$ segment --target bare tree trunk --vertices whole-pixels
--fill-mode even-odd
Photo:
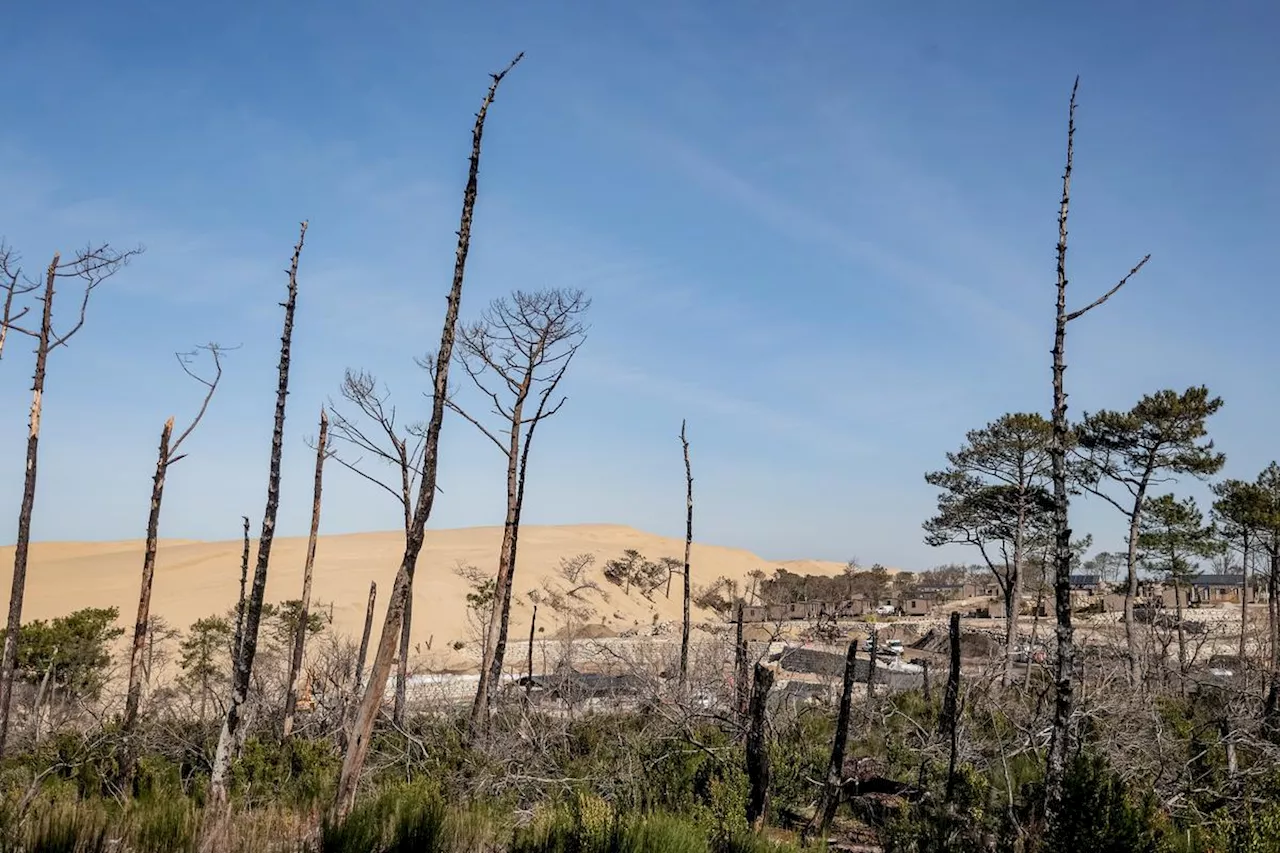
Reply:
[[[127,785],[132,781],[134,766],[134,752],[131,742],[139,707],[142,689],[143,652],[146,646],[150,613],[150,603],[158,545],[158,529],[174,422],[171,416],[162,429],[150,503],[138,606],[129,664],[129,676],[125,709],[121,727],[122,734],[120,780]]]
[[[247,588],[251,546],[250,537],[250,522],[248,516],[242,516],[243,528],[243,540],[239,594],[236,609],[236,622],[233,643],[232,667],[233,671],[238,667],[243,645],[245,613],[245,607],[248,592]]]
[[[358,694],[362,686],[364,669],[366,661],[374,615],[377,591],[376,582],[371,582],[366,613],[361,642],[359,648],[353,683],[353,695]]]
[[[1001,681],[1001,687],[1008,687],[1014,682],[1014,661],[1017,638],[1017,626],[1021,601],[1021,589],[1023,581],[1024,539],[1026,520],[1026,509],[1020,505],[1015,533],[1014,550],[1011,571],[1005,587],[1005,663]]]
[[[682,695],[687,688],[689,643],[691,626],[690,617],[691,581],[690,575],[691,549],[693,534],[693,481],[690,462],[689,445],[686,436],[686,424],[683,420],[680,436],[686,473],[687,496],[686,531],[683,576],[682,630],[680,660],[680,690]]]
[[[1273,732],[1280,727],[1280,669],[1280,638],[1276,635],[1280,625],[1280,602],[1277,597],[1280,592],[1280,541],[1273,540],[1267,544],[1269,559],[1268,588],[1268,628],[1269,670],[1268,674],[1269,686],[1264,703],[1263,714],[1264,723],[1268,730]]]
[[[1069,726],[1074,700],[1074,642],[1070,602],[1071,533],[1069,522],[1068,472],[1066,462],[1068,428],[1066,394],[1064,385],[1065,357],[1065,334],[1069,316],[1066,307],[1067,276],[1066,272],[1067,230],[1073,150],[1075,99],[1078,77],[1073,87],[1070,104],[1067,152],[1059,217],[1059,239],[1057,247],[1057,296],[1052,375],[1053,393],[1051,459],[1053,486],[1053,519],[1055,534],[1053,553],[1057,650],[1055,681],[1056,687],[1051,739],[1047,759],[1045,793],[1049,813],[1054,810],[1060,798],[1068,744]]]
[[[870,637],[869,662],[867,686],[867,694],[869,700],[875,697],[875,681],[878,659],[878,631],[872,630]]]
[[[1250,544],[1249,535],[1247,529],[1243,536],[1242,565],[1241,610],[1241,627],[1239,643],[1239,666],[1243,669],[1246,665],[1246,642],[1248,623],[1249,581]]]
[[[1032,671],[1038,635],[1038,626],[1041,610],[1044,604],[1043,585],[1037,589],[1036,600],[1032,623],[1032,627],[1024,676],[1024,690],[1030,689]]]
[[[1185,677],[1187,670],[1186,640],[1183,622],[1182,589],[1179,578],[1175,575],[1174,580],[1175,602],[1176,633],[1178,645],[1179,675],[1179,692],[1185,694]]]
[[[950,651],[950,665],[941,723],[943,733],[948,741],[949,760],[946,790],[946,803],[952,801],[956,776],[958,735],[960,671],[961,667],[960,648],[960,614],[954,610],[950,615],[949,629]]]
[[[533,607],[531,621],[527,654],[527,677],[525,695],[526,705],[529,703],[531,692],[533,677],[533,653],[537,614],[538,608],[536,602]]]
[[[512,424],[507,452],[507,494],[506,513],[495,584],[493,605],[486,632],[483,657],[469,722],[470,735],[475,735],[482,720],[486,717],[493,689],[500,684],[508,622],[522,496],[521,427],[524,398],[520,395],[513,409]],[[527,393],[528,377],[521,391]]]
[[[1139,560],[1138,548],[1139,528],[1142,505],[1145,495],[1145,484],[1141,484],[1135,497],[1135,503],[1129,519],[1127,558],[1127,586],[1125,591],[1124,612],[1124,620],[1130,684],[1136,687],[1141,683],[1138,642],[1136,624],[1134,617],[1134,605],[1138,594],[1139,584],[1137,569]]]
[[[399,649],[393,706],[393,724],[399,727],[403,726],[407,700],[408,659],[409,658],[413,600],[412,580],[410,580],[404,604],[399,641]]]
[[[930,704],[932,699],[931,690],[931,662],[926,659],[921,661],[923,671],[922,676],[922,698],[926,704]]]
[[[735,693],[736,699],[735,710],[740,720],[745,720],[748,713],[750,691],[748,661],[748,649],[744,634],[744,603],[739,600],[736,611],[735,666]]]
[[[857,642],[853,641],[848,645],[834,740],[821,804],[814,816],[820,816],[819,839],[825,840],[839,803],[842,789],[845,752],[848,736],[851,702],[856,673]]]
[[[774,680],[774,672],[758,662],[755,666],[749,713],[749,725],[746,744],[746,763],[750,786],[746,812],[747,821],[755,831],[759,831],[766,822],[769,802],[768,793],[771,771],[767,745],[767,699]]]
[[[477,189],[481,144],[485,117],[503,77],[523,57],[521,53],[501,72],[496,74],[476,116],[468,182],[464,195],[454,274],[435,368],[432,413],[424,443],[423,468],[417,503],[411,526],[406,532],[405,551],[389,599],[388,608],[369,681],[354,722],[335,795],[333,818],[344,818],[354,804],[358,782],[368,751],[370,738],[388,678],[406,602],[436,491],[439,439],[448,388],[448,371],[453,348]]]
[[[16,675],[17,645],[20,628],[30,542],[30,531],[36,493],[38,456],[42,403],[50,344],[54,288],[60,256],[56,253],[47,270],[41,327],[33,379],[32,401],[30,410],[24,481],[15,546],[12,582],[2,660],[0,660],[0,758],[4,753],[9,725],[13,683]]]
[[[58,651],[56,646],[51,656],[50,662],[42,679],[34,700],[32,716],[33,720],[33,742],[37,747],[40,743],[43,731],[42,718],[44,707],[44,701],[47,695]]]
[[[283,724],[283,737],[288,740],[292,732],[297,705],[297,681],[303,663],[308,625],[313,573],[321,511],[323,472],[323,466],[327,454],[328,420],[326,410],[322,407],[320,415],[315,472],[312,513],[307,552],[305,558],[299,620],[295,634],[287,682],[286,699]]]
[[[278,369],[278,382],[269,468],[267,497],[251,592],[245,606],[242,642],[235,664],[232,688],[210,776],[209,788],[211,823],[206,830],[206,846],[214,840],[213,832],[222,818],[221,812],[227,805],[226,782],[233,750],[241,735],[242,717],[241,710],[247,700],[255,655],[279,500],[279,489],[294,316],[297,296],[297,270],[308,224],[303,221],[288,273],[288,287]]]

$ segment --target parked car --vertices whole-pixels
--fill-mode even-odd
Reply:
[[[883,616],[893,616],[898,614],[898,608],[893,605],[880,605],[875,610],[876,615]]]

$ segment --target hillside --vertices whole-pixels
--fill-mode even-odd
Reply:
[[[527,526],[521,532],[511,625],[512,639],[527,637],[532,609],[528,592],[546,585],[567,586],[555,570],[561,559],[585,552],[597,556],[587,575],[605,592],[603,597],[590,589],[580,595],[595,611],[591,620],[616,633],[654,622],[680,619],[679,577],[668,600],[659,589],[649,601],[633,589],[629,597],[602,577],[603,564],[631,548],[654,560],[664,557],[683,559],[684,542],[616,525]],[[131,626],[135,615],[143,542],[33,543],[23,620],[53,618],[84,607],[118,606],[122,625]],[[458,640],[473,648],[474,630],[468,623],[466,601],[469,584],[454,571],[461,562],[493,574],[502,528],[494,527],[428,531],[415,582],[412,639],[418,656],[435,665],[458,665],[458,655],[449,647]],[[402,533],[383,532],[321,536],[317,548],[312,601],[333,606],[334,630],[357,637],[362,627],[370,581],[377,582],[379,595],[374,642],[402,550]],[[233,607],[238,593],[242,543],[238,541],[161,540],[151,611],[182,630],[199,618]],[[844,567],[840,563],[809,560],[769,562],[745,550],[694,543],[692,554],[694,588],[723,576],[743,583],[749,571],[784,566],[796,572],[834,574]],[[306,537],[285,537],[274,540],[266,599],[272,602],[299,597]],[[557,628],[554,613],[544,606],[539,611],[540,636],[550,636]],[[0,547],[0,562],[12,566],[13,547]],[[694,620],[712,616],[695,608]]]

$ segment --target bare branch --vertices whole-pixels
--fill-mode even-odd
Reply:
[[[83,326],[86,319],[88,303],[94,290],[130,262],[132,258],[144,252],[142,247],[119,253],[105,244],[96,249],[90,248],[81,251],[70,261],[58,264],[54,271],[55,278],[81,278],[83,292],[76,322],[66,333],[58,334],[51,331],[49,350],[65,345]]]
[[[221,355],[227,349],[214,342],[208,344],[200,347],[194,352],[174,354],[185,373],[207,388],[207,392],[194,418],[169,448],[170,456],[166,464],[172,464],[183,456],[174,454],[184,441],[194,430],[202,419],[222,377]],[[191,363],[201,350],[208,352],[213,362],[214,375],[208,380],[191,370]]]
[[[1151,255],[1147,254],[1112,288],[1096,300],[1085,307],[1074,312],[1069,313],[1066,317],[1066,322],[1070,322],[1084,315],[1091,310],[1101,305],[1117,292],[1136,274],[1141,270],[1150,259]]]

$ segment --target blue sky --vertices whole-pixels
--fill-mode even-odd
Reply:
[[[426,411],[425,378],[412,360],[437,344],[473,118],[490,72],[526,50],[490,114],[463,315],[512,289],[575,285],[593,296],[591,336],[565,385],[570,401],[535,443],[526,523],[618,522],[677,537],[683,533],[683,473],[677,431],[687,417],[696,476],[698,540],[753,549],[768,559],[852,556],[916,569],[970,554],[924,546],[920,528],[936,498],[922,478],[972,429],[1009,410],[1048,410],[1056,213],[1069,86],[1081,74],[1070,271],[1077,306],[1106,288],[1147,251],[1152,263],[1116,300],[1072,326],[1068,356],[1072,411],[1127,407],[1146,391],[1204,383],[1227,400],[1212,429],[1233,476],[1251,477],[1275,456],[1278,378],[1269,352],[1279,303],[1271,254],[1278,222],[1279,8],[1267,2],[1205,4],[844,3],[605,3],[583,1],[533,4],[286,3],[23,5],[9,12],[0,42],[6,93],[0,129],[0,232],[35,267],[90,240],[145,245],[148,251],[95,297],[88,326],[50,365],[35,533],[38,539],[129,539],[142,535],[156,438],[166,416],[188,417],[200,396],[171,355],[211,339],[231,346],[223,389],[170,479],[162,534],[173,537],[236,538],[241,514],[261,519],[285,267],[300,219],[306,219],[280,530],[301,535],[309,515],[311,454],[304,442],[347,365],[377,372],[406,411]],[[446,422],[436,528],[500,523],[504,496],[500,457],[471,427],[455,417]],[[11,338],[0,372],[0,519],[17,519],[31,359],[25,341]],[[398,508],[335,466],[325,499],[327,533],[398,528]],[[1115,549],[1123,537],[1116,512],[1096,501],[1076,503],[1075,526]]]

